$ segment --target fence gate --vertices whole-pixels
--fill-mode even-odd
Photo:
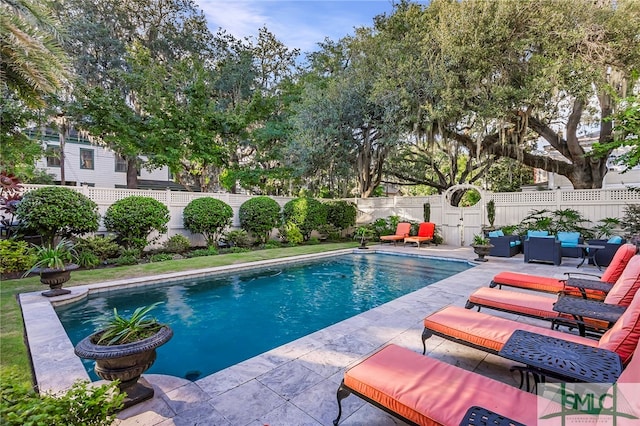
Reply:
[[[485,193],[482,188],[468,184],[461,184],[450,187],[443,195],[442,200],[443,205],[442,208],[443,213],[442,218],[442,230],[443,236],[447,244],[466,246],[470,245],[475,234],[480,234],[482,229],[485,206]],[[481,198],[475,205],[466,207],[452,206],[452,200],[457,193],[461,191],[466,191],[474,189],[480,193]]]

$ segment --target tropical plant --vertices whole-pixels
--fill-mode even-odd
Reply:
[[[57,186],[40,188],[27,192],[16,208],[16,216],[21,222],[20,226],[21,232],[33,233],[41,235],[45,243],[52,245],[56,236],[67,238],[77,235],[97,231],[99,223],[98,207],[96,203],[77,191],[68,188]]]
[[[226,241],[233,247],[238,247],[249,248],[253,245],[253,241],[245,230],[233,230],[226,233],[225,236]]]
[[[164,325],[153,318],[147,318],[148,313],[162,303],[157,302],[149,306],[137,308],[130,317],[124,317],[119,314],[116,307],[113,311],[113,316],[106,325],[101,328],[97,337],[96,344],[108,346],[130,343],[145,339],[157,333]]]
[[[229,205],[222,201],[211,197],[198,198],[190,202],[185,208],[183,212],[183,219],[185,228],[194,233],[202,234],[205,238],[207,246],[216,246],[220,235],[231,223],[233,216],[233,210]]]
[[[613,235],[614,230],[621,224],[621,220],[617,218],[610,217],[599,220],[599,224],[592,228],[595,238],[600,239],[607,238]]]
[[[624,215],[620,223],[626,233],[628,237],[637,239],[640,235],[640,204],[633,205],[626,205],[624,211]]]
[[[81,255],[86,252],[94,254],[101,261],[118,256],[121,248],[117,243],[114,236],[96,236],[80,237],[75,239],[75,250]]]
[[[281,219],[280,214],[281,209],[279,204],[272,198],[264,196],[252,198],[244,202],[239,209],[239,218],[241,228],[254,235],[258,243],[263,243],[267,241],[274,228],[278,228]]]
[[[486,246],[490,245],[490,239],[481,234],[475,234],[473,238],[472,246]]]
[[[290,223],[296,225],[299,231],[302,235],[305,241],[309,239],[311,232],[327,222],[327,207],[322,203],[312,198],[306,197],[302,197],[290,201],[285,204],[283,208],[283,219],[286,224]]]
[[[35,251],[36,263],[23,275],[26,276],[33,272],[44,269],[55,269],[64,270],[68,265],[77,260],[77,253],[72,242],[63,238],[56,246],[47,245],[39,246],[34,246]]]
[[[147,239],[154,230],[161,234],[167,231],[167,224],[169,220],[169,211],[166,206],[153,198],[140,196],[130,196],[117,201],[108,208],[104,217],[104,224],[108,231],[116,232],[118,241],[126,248],[134,248],[141,251],[151,242]],[[160,239],[160,234],[152,240]]]

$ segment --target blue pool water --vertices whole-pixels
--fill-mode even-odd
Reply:
[[[471,267],[467,262],[461,262],[379,254],[348,254],[337,257],[326,258],[309,263],[270,268],[234,275],[216,276],[96,294],[81,302],[57,308],[57,313],[73,344],[97,330],[112,315],[114,306],[122,316],[130,314],[138,307],[163,302],[152,312],[154,316],[174,329],[174,338],[158,349],[158,359],[147,373],[166,374],[195,380],[387,302]],[[82,361],[93,380],[97,380],[91,359]]]

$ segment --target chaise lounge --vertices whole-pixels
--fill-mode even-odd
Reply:
[[[483,307],[552,321],[556,324],[563,324],[571,326],[579,325],[593,331],[601,331],[610,328],[612,323],[603,319],[608,317],[615,318],[617,312],[621,313],[623,309],[606,309],[610,307],[628,307],[640,287],[640,255],[635,255],[629,262],[621,275],[608,293],[603,302],[593,300],[569,301],[573,306],[580,304],[579,308],[571,315],[554,311],[554,306],[559,299],[540,294],[510,291],[484,287],[477,290],[470,295],[465,307],[469,309],[477,307],[479,312]],[[597,315],[599,311],[610,311],[607,315]],[[595,320],[588,317],[589,313],[600,320]]]
[[[576,288],[571,288],[571,282],[576,280],[570,276],[569,280],[514,272],[502,272],[494,276],[489,287],[498,287],[507,286],[531,290],[551,293],[568,292],[579,295],[584,295]],[[629,261],[637,253],[637,247],[632,244],[624,244],[619,248],[611,262],[600,278],[599,280],[579,280],[580,281],[599,282],[613,285],[619,277]],[[603,290],[593,290],[585,292],[588,297],[603,300],[608,289],[608,286],[603,286]]]
[[[432,426],[474,425],[515,426],[540,424],[540,412],[560,412],[556,403],[498,381],[392,344],[383,348],[346,371],[337,392],[338,416],[332,423],[337,426],[342,415],[342,400],[351,394],[355,395],[411,425]],[[627,411],[636,415],[631,419],[621,416],[616,419],[619,426],[629,426],[637,423],[640,412],[640,400],[637,396],[637,385],[640,381],[640,346],[637,346],[631,360],[616,382],[617,400],[628,403]],[[598,424],[611,424],[611,414],[598,418]]]
[[[395,246],[398,241],[402,241],[410,235],[411,224],[407,222],[399,222],[396,228],[395,234],[382,236],[380,238],[381,241],[386,241],[393,242]]]
[[[424,222],[419,225],[418,233],[417,236],[411,236],[404,238],[404,244],[409,243],[417,243],[417,247],[420,248],[421,243],[427,242],[431,242],[434,237],[435,227],[435,223],[428,222]]]

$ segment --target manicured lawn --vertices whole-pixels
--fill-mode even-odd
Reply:
[[[112,280],[191,270],[300,255],[316,253],[355,247],[359,244],[354,242],[332,243],[254,251],[243,253],[234,253],[137,265],[93,270],[73,271],[71,280],[65,284],[65,287],[80,285]],[[3,374],[9,370],[17,372],[25,381],[31,381],[31,373],[29,359],[24,341],[24,330],[21,313],[16,298],[16,294],[44,289],[37,276],[29,278],[3,281],[0,287],[0,370]]]

